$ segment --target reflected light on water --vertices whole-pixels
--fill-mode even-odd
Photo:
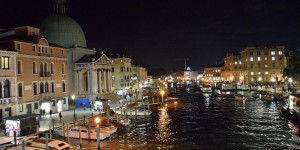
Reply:
[[[167,107],[164,107],[159,110],[158,128],[159,132],[156,136],[157,141],[161,141],[159,142],[164,145],[164,144],[168,144],[166,142],[170,140],[171,136],[171,131],[169,125],[172,120],[169,115],[168,112],[168,111]],[[170,147],[170,145],[166,145],[163,147],[168,146],[169,149]]]

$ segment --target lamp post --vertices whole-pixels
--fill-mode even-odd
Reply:
[[[100,118],[98,117],[95,118],[95,122],[97,125],[97,130],[96,128],[97,132],[97,149],[100,150],[100,130],[99,126],[100,122]]]
[[[71,97],[74,103],[74,120],[75,118],[75,111],[76,107],[75,100],[75,96],[74,93]]]
[[[160,93],[162,96],[162,104],[163,102],[163,96],[165,93],[166,92],[162,90]]]

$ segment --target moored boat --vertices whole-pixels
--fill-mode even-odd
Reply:
[[[88,130],[87,127],[81,126],[77,126],[73,127],[70,127],[69,130],[69,132],[65,126],[65,131],[64,133],[62,127],[58,127],[53,130],[59,135],[63,137],[67,137],[69,136],[71,138],[80,138],[79,133],[80,132],[82,140],[83,139],[97,139],[97,130],[96,132],[95,128],[91,128],[91,130]],[[109,138],[111,134],[107,131],[103,130],[100,129],[100,140],[103,140]]]
[[[241,101],[247,100],[246,96],[238,94],[237,94],[233,96],[236,98],[234,99],[239,100],[243,100]]]

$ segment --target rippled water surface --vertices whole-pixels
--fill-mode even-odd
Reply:
[[[176,107],[172,104],[162,107],[154,112],[150,118],[140,120],[126,132],[119,132],[117,136],[107,141],[101,143],[105,145],[103,149],[166,149],[300,149],[300,137],[291,133],[291,125],[281,114],[280,110],[281,106],[281,102],[267,102],[259,100],[238,101],[230,98],[204,98],[201,96],[193,96],[189,95],[182,98]]]

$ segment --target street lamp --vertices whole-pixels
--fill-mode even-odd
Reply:
[[[75,111],[76,107],[75,100],[75,96],[74,93],[71,97],[74,103],[74,120],[75,118]]]
[[[97,125],[97,149],[100,150],[100,130],[99,126],[100,122],[100,118],[98,117],[95,118],[95,122]]]
[[[165,93],[166,92],[162,90],[160,93],[162,96],[162,104],[163,102],[163,96]]]

